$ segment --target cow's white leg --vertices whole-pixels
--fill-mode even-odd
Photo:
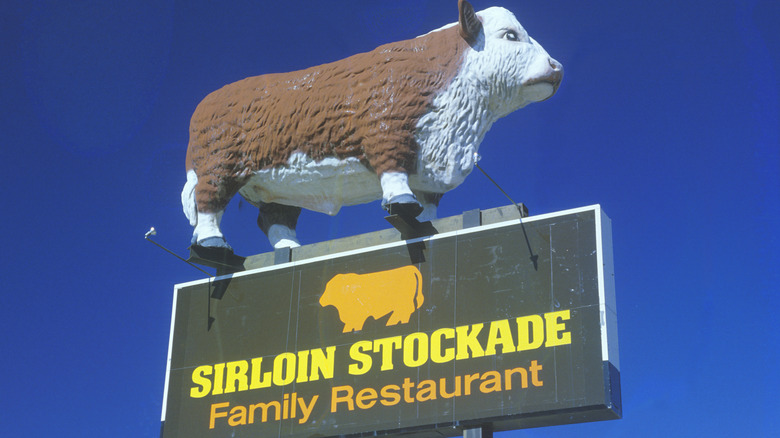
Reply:
[[[266,203],[260,202],[256,204],[259,211],[257,223],[260,228],[267,236],[271,244],[275,248],[281,248],[288,247],[292,248],[300,246],[296,236],[295,230],[298,218],[302,208],[276,203]]]
[[[408,175],[404,172],[384,172],[380,178],[380,182],[383,194],[382,202],[382,206],[392,214],[394,214],[396,209],[400,214],[415,216],[419,215],[423,208],[411,190],[408,183]]]
[[[210,247],[224,247],[229,248],[219,227],[224,210],[215,213],[197,212],[197,223],[195,226],[193,234],[193,241],[199,245]]]
[[[288,247],[292,248],[299,247],[300,245],[297,239],[295,230],[284,225],[274,224],[269,227],[267,234],[269,241],[274,248],[281,248]]]
[[[406,195],[414,197],[414,195],[408,184],[408,175],[403,172],[384,172],[380,178],[380,182],[383,194],[383,200],[386,203],[391,203],[394,199],[398,199]]]

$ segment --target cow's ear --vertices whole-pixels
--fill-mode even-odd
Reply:
[[[472,5],[467,0],[459,0],[458,4],[459,12],[459,31],[461,36],[470,43],[474,43],[482,28],[482,24],[476,14]]]

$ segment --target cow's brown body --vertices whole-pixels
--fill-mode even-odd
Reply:
[[[198,210],[202,212],[221,211],[253,173],[259,170],[285,166],[292,153],[300,152],[313,159],[355,157],[379,175],[388,171],[413,172],[417,149],[414,138],[415,124],[428,108],[437,91],[444,89],[457,71],[463,52],[468,46],[455,27],[410,40],[392,43],[339,61],[295,72],[251,77],[224,87],[210,94],[198,106],[191,120],[186,166],[196,171],[198,178],[196,197]]]

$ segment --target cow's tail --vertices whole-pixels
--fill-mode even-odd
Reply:
[[[422,292],[422,281],[421,274],[418,269],[415,269],[414,275],[416,280],[416,290],[414,299],[415,303],[415,309],[419,309],[423,304],[424,300],[424,296]]]
[[[195,194],[195,190],[198,180],[197,175],[193,169],[187,171],[187,180],[183,188],[181,195],[182,205],[184,213],[193,227],[197,225],[197,208]]]

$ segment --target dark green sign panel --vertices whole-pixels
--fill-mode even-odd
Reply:
[[[488,423],[501,430],[620,418],[621,412],[610,222],[598,206],[465,229],[422,239],[393,243],[234,274],[221,300],[209,298],[214,285],[206,280],[176,286],[169,358],[163,414],[163,437],[313,437],[413,433],[423,436],[457,436],[463,427]]]

